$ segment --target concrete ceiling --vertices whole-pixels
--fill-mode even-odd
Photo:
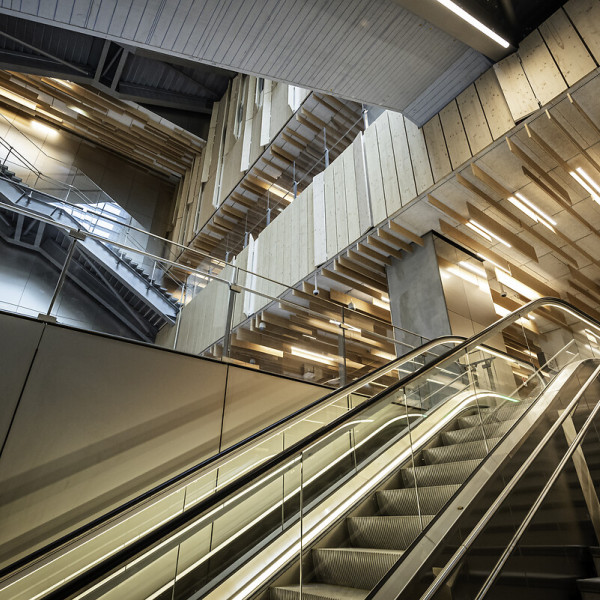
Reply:
[[[0,13],[67,30],[54,46],[56,51],[78,55],[77,49],[87,44],[69,39],[72,31],[96,41],[99,67],[109,65],[110,86],[124,97],[140,94],[153,104],[166,107],[180,101],[191,105],[200,83],[213,92],[219,88],[209,75],[207,81],[172,65],[177,60],[195,61],[218,68],[262,76],[355,101],[400,111],[420,126],[492,64],[514,48],[504,49],[434,0],[226,0],[0,0]],[[563,2],[555,0],[458,0],[459,4],[514,44]],[[140,57],[139,49],[167,55],[163,66],[150,65]],[[159,103],[155,83],[158,78],[172,82],[176,89],[164,89]],[[31,27],[22,34],[40,44],[45,41],[44,34]],[[191,96],[182,98],[182,88],[194,86]],[[210,95],[206,102],[197,102],[198,110],[211,106]],[[145,78],[154,83],[144,88]],[[99,60],[104,54],[108,64]],[[113,43],[103,47],[103,40]]]
[[[448,11],[438,22],[446,27],[453,23],[451,35],[422,17],[430,8],[438,5],[434,0],[419,0],[420,17],[403,6],[411,3],[407,0],[186,0],[32,0],[16,3],[11,0],[0,0],[0,12],[141,48],[236,71],[259,75],[345,98],[401,111],[419,124],[427,119],[489,67],[491,61],[474,47],[480,48],[493,59],[501,58],[507,51],[490,46],[481,34],[471,31]],[[464,33],[467,43],[460,40]]]

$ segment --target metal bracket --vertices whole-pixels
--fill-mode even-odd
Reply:
[[[84,241],[86,239],[87,235],[83,231],[74,229],[70,229],[68,235],[72,238],[80,241]]]
[[[50,315],[43,313],[39,313],[37,319],[41,321],[53,324],[57,324],[57,318],[51,315]]]
[[[230,287],[231,292],[240,293],[243,291],[241,286],[240,286],[236,284],[231,284]]]

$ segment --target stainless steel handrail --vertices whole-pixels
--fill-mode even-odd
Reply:
[[[108,572],[102,563],[91,568],[90,572],[80,577],[93,579],[109,572],[115,572],[116,567],[134,556],[139,557],[153,551],[157,547],[166,543],[166,535],[174,536],[188,529],[191,524],[220,508],[231,505],[235,499],[257,485],[257,480],[283,468],[292,459],[314,447],[333,431],[342,427],[357,415],[406,385],[462,353],[481,344],[483,338],[516,321],[523,315],[541,306],[554,306],[566,311],[600,332],[600,325],[592,320],[572,305],[562,300],[551,298],[541,298],[522,307],[436,359],[429,365],[423,367],[351,410],[274,457],[259,465],[232,482],[225,485],[187,510],[182,512],[150,534],[135,541],[132,546],[119,551],[111,560]],[[70,585],[78,586],[78,575]]]
[[[105,244],[107,243],[124,251],[128,251],[149,258],[154,261],[176,267],[192,274],[196,274],[222,283],[231,288],[232,283],[226,279],[219,276],[151,253],[143,250],[137,249],[122,243],[110,240],[86,230],[80,229],[86,236]],[[275,302],[286,304],[318,318],[329,321],[330,317],[305,306],[282,297],[276,297],[240,284],[236,284],[237,289],[245,291]],[[61,223],[20,206],[5,204],[0,204],[0,209],[30,217],[62,229],[68,232],[72,231],[74,227]],[[273,282],[285,288],[283,294],[293,290],[293,288],[253,272],[231,265],[234,268],[239,269],[249,274],[254,275],[260,280]],[[386,323],[375,317],[369,317],[391,328],[422,339],[428,339],[423,336],[414,332]],[[373,332],[369,334],[373,336],[393,343],[415,348],[411,344]],[[344,308],[345,314],[355,314],[363,318],[364,315],[353,309]],[[332,307],[340,308],[332,303]]]
[[[580,445],[591,425],[593,420],[600,411],[600,401],[598,401],[583,425],[558,464],[515,533],[478,593],[475,600],[482,600],[485,596],[497,578],[506,562],[530,524],[553,485],[561,474],[568,461],[573,455]],[[600,373],[600,366],[598,366],[592,375],[586,382],[567,409],[565,409],[559,421],[561,425],[570,415],[572,405],[580,400],[583,394]]]
[[[419,600],[431,600],[448,579],[461,560],[474,543],[506,499],[522,478],[533,462],[539,455],[568,417],[587,389],[597,378],[600,374],[600,366],[598,366],[586,381],[574,398],[531,453],[527,457],[521,466],[491,505],[479,521],[422,596]],[[583,428],[573,442],[549,481],[544,487],[525,519],[513,537],[478,594],[476,600],[481,600],[497,576],[534,514],[568,459],[576,449],[576,441],[581,439]],[[589,428],[590,418],[600,410],[600,403],[599,401],[583,427]]]

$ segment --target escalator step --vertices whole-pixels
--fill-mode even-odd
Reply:
[[[515,421],[504,421],[502,422],[486,424],[483,427],[479,425],[468,429],[459,429],[451,431],[441,432],[441,439],[445,445],[451,445],[464,443],[473,441],[482,440],[489,437],[497,437],[502,436],[511,428]]]
[[[369,548],[317,548],[312,553],[316,579],[320,582],[340,586],[363,589],[372,589],[378,582],[393,566],[402,555],[403,551],[373,549]]]
[[[355,547],[397,550],[405,550],[429,523],[435,517],[432,515],[424,515],[420,518],[416,516],[378,516],[350,517],[346,520],[351,544]]]
[[[499,436],[485,440],[480,440],[458,444],[449,445],[425,449],[423,452],[423,456],[426,463],[431,465],[433,464],[450,463],[472,459],[483,458],[491,451],[501,438]]]
[[[370,591],[319,583],[307,583],[302,585],[302,591],[299,586],[284,586],[271,588],[270,595],[270,600],[364,600]]]
[[[583,600],[600,600],[600,577],[581,579],[577,580],[577,586]]]
[[[402,479],[406,487],[410,488],[415,486],[415,479],[419,486],[427,486],[457,484],[462,484],[482,460],[479,459],[469,460],[456,462],[422,466],[411,468],[402,469],[401,472]]]
[[[421,487],[419,489],[419,496],[417,504],[416,488],[411,488],[384,490],[377,492],[376,496],[378,505],[382,514],[387,515],[418,515],[419,509],[426,514],[436,514],[460,487],[460,484],[452,485]]]

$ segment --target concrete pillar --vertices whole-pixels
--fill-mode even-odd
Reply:
[[[430,339],[451,334],[451,329],[437,257],[433,234],[424,235],[424,247],[415,247],[413,253],[407,253],[402,260],[393,259],[392,264],[387,267],[387,274],[392,322],[396,327],[405,329]],[[415,337],[396,332],[400,340],[415,345]]]

